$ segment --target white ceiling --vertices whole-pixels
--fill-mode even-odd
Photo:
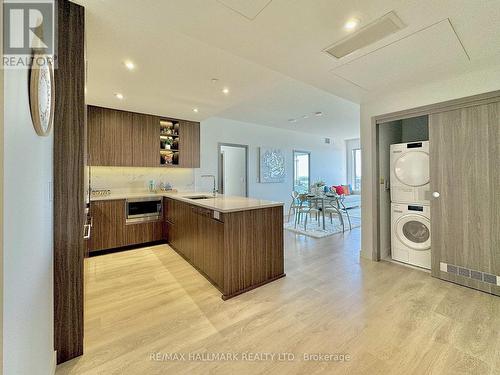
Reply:
[[[318,134],[336,139],[350,139],[359,137],[359,105],[350,101],[336,97],[316,88],[295,80],[289,79],[268,90],[262,90],[259,95],[244,102],[236,105],[220,113],[219,116],[235,120]],[[322,112],[322,116],[317,116],[315,112]],[[297,120],[292,123],[288,120]]]
[[[354,83],[368,92],[381,90],[393,87],[394,83],[398,85],[418,84],[423,77],[428,80],[434,80],[452,71],[459,72],[467,69],[470,61],[460,42],[457,38],[449,21],[446,19],[421,31],[399,40],[389,45],[350,61],[333,69],[332,73],[344,79]]]
[[[88,101],[95,104],[201,120],[216,115],[273,126],[299,128],[307,122],[288,123],[287,119],[318,111],[326,112],[323,120],[308,123],[308,132],[327,134],[346,126],[345,119],[356,117],[357,105],[347,105],[341,97],[357,103],[373,99],[389,91],[393,93],[420,84],[471,71],[483,69],[500,64],[500,0],[271,0],[172,0],[168,1],[142,0],[80,0],[87,9],[87,48],[89,64]],[[361,27],[394,10],[408,27],[337,61],[322,50],[348,35],[342,24],[351,17],[359,18]],[[138,68],[130,73],[121,64],[126,59],[134,60]],[[120,102],[112,96],[116,92],[122,92],[126,99]],[[220,92],[226,85],[232,91],[226,96]],[[220,78],[218,83],[211,83],[212,77]],[[193,107],[199,108],[199,113],[193,113]]]
[[[250,1],[246,0],[217,0],[222,4],[226,6],[230,9],[249,19],[249,20],[253,20],[264,10],[266,6],[270,4],[272,0],[254,0]]]

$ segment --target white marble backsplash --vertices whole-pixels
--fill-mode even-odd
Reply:
[[[181,191],[194,191],[194,170],[183,168],[163,168],[129,167],[91,167],[91,186],[93,190],[98,190],[102,189],[109,190],[113,193],[137,193],[149,191],[149,181],[154,180],[157,187],[161,182],[170,184],[172,188]]]

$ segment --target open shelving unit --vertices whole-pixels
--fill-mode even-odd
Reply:
[[[179,166],[179,152],[180,134],[179,136],[180,125],[179,121],[174,120],[160,119],[159,123],[160,127],[159,138],[159,142],[160,166]]]

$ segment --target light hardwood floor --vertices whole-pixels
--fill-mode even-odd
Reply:
[[[222,301],[219,292],[168,246],[163,245],[96,257],[86,260],[85,355],[58,367],[57,374],[322,374],[500,374],[500,298],[432,278],[428,273],[387,262],[376,263],[359,259],[360,228],[348,233],[318,240],[285,232],[285,248],[287,277],[230,300]],[[150,355],[161,353],[225,353],[294,353],[295,361],[236,361],[228,362],[152,361]],[[343,353],[351,355],[347,362],[303,361],[303,353]]]

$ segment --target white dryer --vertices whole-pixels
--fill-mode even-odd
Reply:
[[[390,146],[390,164],[391,174],[390,178],[391,198],[391,202],[404,203],[409,203],[428,204],[430,199],[429,146],[429,141],[394,144]]]
[[[391,203],[391,221],[392,225],[391,252],[392,259],[409,264],[428,269],[431,269],[431,238],[430,215],[430,207],[427,205]]]

